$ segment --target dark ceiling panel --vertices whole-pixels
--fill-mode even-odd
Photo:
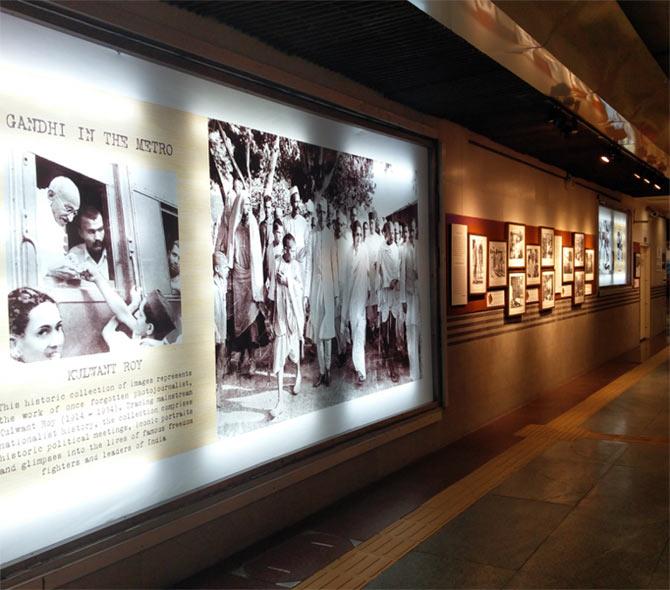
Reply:
[[[670,194],[670,182],[631,156],[622,156],[608,166],[599,162],[599,156],[611,147],[610,142],[586,125],[579,125],[577,134],[567,135],[547,121],[553,104],[549,99],[410,3],[402,1],[260,1],[193,2],[182,0],[166,0],[171,4],[225,24],[256,38],[284,53],[294,55],[347,77],[417,111],[450,120],[506,146],[608,188],[637,196]],[[648,185],[633,177],[634,172],[651,178],[652,184]],[[652,188],[653,182],[659,183],[661,191]]]
[[[668,42],[670,31],[670,3],[666,0],[619,0],[620,7],[667,77],[670,77],[669,49]]]

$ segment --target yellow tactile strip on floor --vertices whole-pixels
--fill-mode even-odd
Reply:
[[[618,378],[544,426],[530,425],[520,432],[525,438],[470,474],[439,493],[417,509],[384,529],[367,541],[359,545],[301,583],[297,588],[301,590],[318,590],[360,589],[396,562],[501,483],[514,472],[527,464],[558,440],[575,440],[587,434],[596,435],[580,427],[583,422],[667,359],[668,349],[666,348],[642,364]]]

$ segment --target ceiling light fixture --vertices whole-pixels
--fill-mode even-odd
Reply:
[[[654,183],[653,186],[656,190],[661,190],[661,188],[658,184]]]
[[[633,173],[633,176],[638,180],[642,179],[641,178],[641,176],[639,174],[635,173]]]
[[[609,156],[603,154],[603,155],[600,156],[600,160],[603,162],[608,164],[611,161]]]
[[[650,181],[646,178],[641,179],[647,184],[650,184]]]

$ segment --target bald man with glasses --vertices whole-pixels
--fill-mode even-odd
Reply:
[[[50,271],[66,265],[65,256],[69,249],[66,226],[73,221],[78,212],[81,201],[79,189],[71,179],[64,176],[57,176],[51,180],[48,187],[44,189],[37,189],[36,208],[36,235],[34,239],[39,277],[51,274]]]

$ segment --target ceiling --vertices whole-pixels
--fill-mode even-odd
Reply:
[[[670,77],[669,48],[670,8],[670,2],[662,0],[618,0],[619,5],[637,33],[649,50],[652,56],[664,72],[666,77]]]
[[[450,120],[508,147],[565,170],[570,174],[637,197],[670,194],[669,179],[616,146],[582,121],[576,119],[552,101],[409,2],[268,0],[261,2],[233,1],[222,2],[167,0],[172,4],[227,25],[254,37],[287,54],[294,55],[343,75],[417,111]],[[610,164],[601,163],[600,156],[606,152],[616,153]]]

